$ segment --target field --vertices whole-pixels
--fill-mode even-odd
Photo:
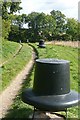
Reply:
[[[33,49],[34,47],[37,53],[36,54],[38,55],[37,58],[55,58],[69,60],[70,62],[70,83],[71,89],[75,90],[79,92],[80,92],[78,88],[78,84],[79,86],[80,84],[78,77],[78,48],[75,48],[67,46],[63,46],[50,44],[51,45],[46,45],[46,48],[42,48],[42,49],[37,46],[37,43],[33,44],[30,45],[33,46]],[[9,112],[6,116],[6,118],[12,118],[10,119],[19,118],[26,118],[32,113],[33,107],[23,103],[21,99],[21,95],[22,91],[26,88],[32,87],[33,83],[34,75],[34,70],[35,66],[32,71],[30,73],[27,80],[25,80],[25,83],[24,83],[22,88],[19,93],[16,97],[13,104],[9,110],[8,112]],[[80,117],[77,115],[79,114],[78,107],[72,107],[74,108],[69,108],[68,111],[68,118],[76,118]],[[64,114],[63,112],[62,114]]]

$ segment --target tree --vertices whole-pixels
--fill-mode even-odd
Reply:
[[[78,39],[80,42],[80,22],[78,22]]]
[[[58,11],[53,10],[50,12],[52,16],[55,20],[56,21],[56,25],[55,34],[54,32],[55,36],[59,36],[61,34],[65,32],[65,26],[66,16],[59,11],[57,10]]]
[[[26,19],[27,15],[25,14],[21,14],[23,15],[15,15],[14,19],[12,21],[12,25],[16,25],[21,28],[22,27],[24,26],[22,25],[26,23]]]
[[[42,38],[45,39],[46,39],[50,40],[52,36],[53,31],[55,30],[56,22],[52,16],[50,15],[46,15],[45,13],[41,13],[33,12],[27,16],[27,21],[29,29],[28,31],[29,35],[29,39],[31,36],[31,41],[33,38],[33,41],[37,41]]]
[[[23,8],[19,6],[21,3],[22,2],[3,2],[2,7],[2,19],[8,20],[9,19],[9,15],[17,12],[18,10],[18,12]]]
[[[9,40],[13,40],[19,42],[20,42],[20,40],[24,42],[24,39],[27,37],[24,37],[25,31],[27,30],[23,29],[23,24],[25,23],[26,15],[27,14],[23,14],[21,15],[16,15],[14,16],[12,21],[11,30],[9,36]],[[25,36],[26,36],[26,35],[25,34]]]
[[[69,36],[72,41],[75,40],[79,39],[78,38],[78,21],[73,18],[68,18],[67,21],[66,28],[66,32]]]
[[[37,17],[39,14],[38,12],[33,12],[29,14],[28,14],[26,22],[28,24],[28,28],[30,29],[27,30],[29,37],[28,36],[29,41],[34,42],[35,40],[35,43],[38,39],[38,30]]]
[[[13,13],[14,13],[22,9],[19,5],[20,5],[21,2],[12,2],[14,1],[8,2],[6,1],[5,3],[4,1],[1,7],[2,7],[2,29],[3,27],[2,32],[3,34],[1,35],[5,38],[9,38],[8,37],[10,31],[13,18],[15,17]]]
[[[50,15],[46,15],[42,13],[38,16],[37,17],[37,18],[39,22],[38,21],[39,30],[38,30],[40,34],[41,31],[44,38],[45,39],[51,40],[52,38],[52,34],[53,34],[56,27],[56,22],[52,16]]]
[[[23,7],[18,6],[22,3],[20,2],[12,2],[10,8],[10,14],[16,13],[18,11],[19,12],[22,8]]]

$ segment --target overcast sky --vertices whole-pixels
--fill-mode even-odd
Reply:
[[[80,0],[20,0],[22,1],[21,5],[23,9],[20,13],[23,14],[21,13],[28,14],[34,11],[37,12],[43,12],[47,14],[48,14],[53,10],[58,10],[62,12],[62,13],[66,15],[66,17],[70,18],[74,18],[78,19],[78,14],[79,16],[78,11],[78,3]]]

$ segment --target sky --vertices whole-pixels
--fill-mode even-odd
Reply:
[[[80,2],[79,0],[78,7],[78,20],[80,23]]]
[[[79,6],[78,4],[78,3],[80,0],[21,0],[22,2],[20,6],[24,9],[20,11],[20,14],[25,13],[23,14],[28,14],[35,11],[36,12],[44,12],[46,14],[51,14],[49,13],[53,10],[58,10],[62,12],[67,18],[73,18],[77,19],[80,18],[79,15],[78,11],[80,11],[80,8],[79,9],[78,6],[80,7],[80,4]]]

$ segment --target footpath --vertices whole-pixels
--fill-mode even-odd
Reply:
[[[4,117],[7,112],[7,111],[13,102],[13,100],[18,93],[18,92],[22,86],[22,82],[23,84],[25,77],[26,79],[28,75],[32,67],[33,67],[34,61],[33,56],[32,58],[22,71],[18,74],[14,80],[13,79],[10,85],[10,86],[7,87],[0,95],[0,118],[4,118]]]

